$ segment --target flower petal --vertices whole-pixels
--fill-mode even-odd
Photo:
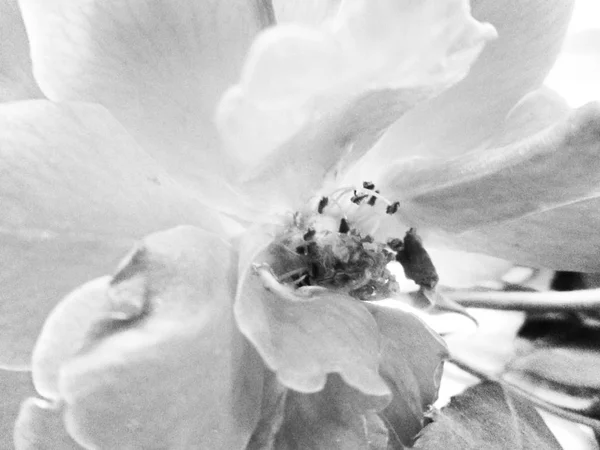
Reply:
[[[58,382],[60,368],[81,350],[85,337],[89,334],[93,326],[97,322],[99,317],[108,316],[112,311],[113,306],[107,293],[111,277],[103,277],[89,282],[73,291],[56,306],[46,321],[38,338],[32,357],[32,367],[33,381],[37,392],[46,398],[58,401],[60,397]]]
[[[33,77],[29,50],[28,39],[18,5],[17,0],[0,0],[0,102],[12,101],[30,98],[44,97]]]
[[[28,398],[22,405],[20,411],[19,416],[15,425],[14,436],[16,450],[79,450],[83,448],[74,441],[69,435],[65,429],[62,417],[62,408],[45,400],[34,398]]]
[[[236,329],[232,312],[236,265],[231,248],[216,236],[191,227],[181,227],[147,237],[122,265],[106,292],[113,307],[111,316],[100,317],[82,350],[60,369],[59,390],[66,404],[66,425],[69,432],[82,446],[97,448],[126,448],[131,449],[172,448],[244,449],[256,424],[261,402],[264,367],[260,359]]]
[[[445,231],[463,250],[484,252],[520,263],[538,265],[567,270],[587,270],[600,268],[597,255],[600,245],[595,230],[598,225],[593,207],[597,199],[600,182],[600,104],[591,103],[573,112],[568,118],[528,139],[488,153],[474,152],[437,165],[426,165],[397,173],[395,186],[389,188],[410,198],[402,212],[412,226],[426,225]]]
[[[283,423],[275,439],[274,449],[281,450],[301,449],[306,450],[385,450],[387,446],[374,446],[371,444],[381,441],[380,435],[374,436],[372,432],[376,431],[373,425],[381,424],[381,420],[372,412],[381,408],[381,398],[373,397],[369,398],[351,388],[336,374],[332,374],[327,377],[327,381],[322,391],[310,394],[290,392],[287,397]],[[386,432],[384,428],[378,432]]]
[[[254,346],[270,369],[275,372],[280,383],[286,387],[302,393],[320,392],[324,388],[328,373],[339,373],[345,383],[366,395],[382,397],[389,401],[390,391],[378,373],[379,359],[379,334],[376,324],[364,305],[348,296],[320,289],[301,294],[279,284],[268,269],[248,267],[240,279],[234,311],[239,329]]]
[[[7,371],[0,369],[0,384],[1,388],[0,401],[0,449],[11,449],[14,447],[13,440],[13,429],[15,421],[18,417],[20,404],[29,396],[34,395],[35,392],[31,382],[31,376],[30,372],[23,372]]]
[[[124,124],[138,142],[174,175],[214,192],[208,179],[220,180],[225,174],[228,159],[220,151],[217,137],[211,122],[214,108],[221,94],[238,76],[242,58],[256,32],[267,23],[270,9],[264,0],[197,1],[89,0],[84,4],[63,0],[20,0],[26,26],[31,39],[35,76],[45,94],[52,100],[90,101],[104,105]]]
[[[217,118],[221,131],[231,153],[247,165],[242,185],[255,195],[270,196],[269,203],[284,208],[304,198],[343,157],[346,165],[363,155],[390,124],[420,101],[432,97],[464,77],[486,41],[495,36],[491,25],[478,23],[470,16],[467,2],[456,0],[442,4],[433,0],[416,4],[406,1],[380,0],[376,1],[352,0],[343,3],[335,17],[316,28],[291,24],[278,26],[264,32],[252,46],[239,83],[227,92],[220,103]]]
[[[123,128],[102,107],[82,104],[53,104],[45,100],[0,104],[0,243],[3,254],[0,264],[0,280],[3,287],[0,304],[0,365],[27,367],[33,343],[47,314],[59,299],[80,283],[110,271],[135,240],[150,232],[184,223],[196,224],[207,229],[218,229],[220,221],[207,208],[188,196],[182,188],[173,182],[155,162],[141,150]]]
[[[442,339],[413,314],[399,309],[381,306],[376,303],[366,303],[376,321],[383,338],[382,347],[382,360],[380,372],[393,391],[393,400],[382,413],[390,427],[406,447],[412,445],[414,438],[424,425],[424,414],[437,398],[442,372],[442,361],[448,356],[447,349]]]
[[[489,22],[497,29],[499,39],[486,47],[466,78],[436,98],[419,106],[406,115],[391,128],[363,163],[363,171],[376,170],[382,166],[381,160],[387,162],[409,155],[434,156],[450,156],[464,153],[480,146],[497,131],[497,125],[523,96],[540,86],[556,59],[570,19],[573,0],[511,0],[500,3],[493,0],[476,0],[472,2],[473,16],[479,20]]]
[[[308,25],[317,25],[330,18],[339,10],[342,0],[273,0],[273,7],[277,23],[300,23]]]

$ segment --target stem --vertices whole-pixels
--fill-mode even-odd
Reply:
[[[537,407],[564,419],[591,427],[595,432],[600,432],[600,420],[594,419],[570,410],[564,409],[538,397],[515,385],[499,378],[482,370],[472,366],[459,358],[453,356],[447,361],[460,369],[484,381],[493,381],[501,384],[514,395],[522,398],[532,403]]]
[[[539,292],[467,291],[460,290],[444,292],[446,296],[465,307],[482,308],[501,310],[535,311],[546,312],[571,312],[600,311],[600,289],[587,289],[564,292],[555,291]]]

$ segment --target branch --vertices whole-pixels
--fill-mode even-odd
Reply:
[[[537,292],[471,291],[463,290],[449,291],[444,293],[447,297],[465,307],[493,309],[498,310],[508,310],[548,312],[571,312],[600,311],[600,289],[588,289],[563,292],[557,291]]]

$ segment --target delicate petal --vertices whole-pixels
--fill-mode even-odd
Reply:
[[[28,39],[18,5],[18,0],[0,0],[0,102],[12,101],[30,98],[38,98],[43,96],[33,77],[29,52]]]
[[[7,371],[0,369],[0,449],[14,449],[13,438],[13,430],[15,421],[18,417],[20,405],[26,398],[34,394],[35,392],[31,382],[31,376],[30,372],[21,372]]]
[[[276,197],[268,202],[285,207],[303,198],[343,156],[345,165],[359,158],[391,123],[419,102],[437,94],[463,77],[487,40],[495,36],[491,25],[478,23],[470,16],[468,5],[462,0],[440,3],[433,0],[416,4],[408,1],[378,0],[352,0],[343,3],[336,17],[318,27],[283,25],[265,31],[252,46],[239,84],[228,91],[220,104],[217,119],[229,150],[248,165],[243,181],[245,188],[262,196]]]
[[[447,349],[440,337],[415,316],[402,310],[381,306],[376,303],[366,303],[378,325],[383,338],[382,347],[382,359],[380,373],[385,378],[393,393],[393,400],[383,413],[387,423],[404,445],[411,446],[414,438],[424,425],[424,414],[437,398],[442,372],[442,362],[447,356]]]
[[[600,261],[597,256],[600,246],[596,231],[598,225],[593,206],[597,200],[600,177],[600,104],[591,103],[575,111],[565,120],[531,138],[489,153],[474,152],[444,163],[428,164],[424,161],[407,169],[399,169],[392,190],[408,197],[403,209],[404,219],[412,226],[426,225],[451,233],[456,245],[465,250],[484,252],[520,263],[538,265],[567,270],[595,270],[600,268]],[[580,214],[583,220],[576,220]]]
[[[270,369],[276,372],[279,382],[285,386],[298,392],[313,393],[323,389],[328,373],[339,373],[346,384],[368,396],[379,396],[389,401],[390,391],[378,374],[379,358],[379,333],[375,322],[364,305],[348,296],[319,288],[307,291],[294,291],[278,283],[271,273],[265,268],[256,269],[249,267],[243,272],[239,283],[235,309],[235,316],[239,329],[254,346]]]
[[[109,287],[110,277],[102,277],[87,283],[72,292],[56,306],[46,321],[38,338],[32,357],[32,363],[33,381],[37,392],[46,398],[56,400],[60,399],[58,383],[60,368],[80,350],[86,337],[100,317],[109,316],[114,306],[106,292]]]
[[[61,407],[45,400],[34,398],[28,398],[22,405],[15,427],[14,436],[16,450],[76,450],[83,449],[69,435],[65,429],[62,417],[63,412]]]
[[[227,167],[227,158],[220,151],[212,120],[215,104],[226,87],[235,80],[250,42],[258,30],[269,22],[270,8],[265,0],[228,0],[224,2],[204,0],[157,0],[150,2],[142,0],[88,0],[81,2],[66,0],[20,0],[24,18],[31,40],[35,75],[44,93],[52,100],[72,100],[96,102],[106,106],[132,133],[136,140],[173,174],[206,189],[205,193],[218,191],[207,178],[221,179]]]
[[[486,47],[466,78],[455,86],[434,99],[418,107],[405,116],[392,127],[362,164],[364,173],[371,177],[382,165],[381,161],[390,161],[409,155],[434,156],[446,156],[460,154],[479,147],[497,131],[497,125],[523,96],[539,87],[555,61],[568,25],[574,0],[512,0],[500,2],[493,0],[473,0],[472,5],[473,16],[479,20],[489,22],[497,29],[499,39]]]
[[[55,104],[45,101],[31,101],[0,105],[0,241],[3,254],[0,264],[0,278],[3,288],[0,305],[0,365],[27,366],[33,343],[47,314],[59,299],[80,283],[110,271],[135,240],[150,232],[183,223],[196,224],[208,229],[219,229],[219,220],[207,208],[188,196],[183,189],[173,182],[156,163],[141,150],[127,133],[102,107],[82,104]]]
[[[300,23],[308,25],[317,25],[336,14],[340,7],[342,0],[273,0],[273,7],[277,23]]]
[[[373,397],[369,398],[351,388],[336,374],[328,375],[327,382],[322,391],[310,394],[290,392],[287,397],[283,423],[276,437],[273,449],[280,450],[384,450],[388,447],[376,447],[372,445],[379,437],[372,435],[374,422],[378,420],[377,416],[373,417],[370,413],[381,408],[381,398]]]
[[[95,448],[126,448],[130,449],[171,448],[244,449],[256,424],[260,408],[264,365],[236,329],[232,312],[236,265],[230,247],[213,235],[191,227],[182,227],[149,236],[126,260],[106,291],[113,307],[112,317],[100,317],[82,350],[60,369],[59,390],[65,401],[67,430],[83,446]]]

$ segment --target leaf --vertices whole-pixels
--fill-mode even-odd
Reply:
[[[537,412],[531,404],[520,398],[510,396],[500,383],[486,382],[467,389],[464,393],[453,398],[450,405],[439,411],[434,411],[431,415],[433,422],[423,429],[414,448],[422,450],[478,450],[482,449],[491,450],[561,450],[560,446]]]

